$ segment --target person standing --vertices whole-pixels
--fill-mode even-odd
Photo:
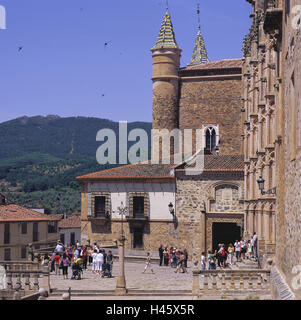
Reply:
[[[100,250],[97,254],[96,260],[97,262],[97,268],[96,273],[101,274],[102,274],[102,266],[104,262],[104,257],[102,251]]]
[[[153,275],[154,274],[155,274],[152,267],[150,253],[148,252],[147,251],[146,264],[144,271],[142,273],[143,275],[146,271],[146,270],[150,269]]]
[[[204,271],[206,270],[206,261],[205,252],[202,252],[201,259],[201,270]]]
[[[74,252],[74,261],[75,261],[79,258],[80,254],[80,249],[78,248],[76,248]]]
[[[252,246],[250,240],[249,240],[247,244],[247,259],[251,259],[252,255]]]
[[[164,253],[163,245],[161,244],[158,250],[159,253],[160,263],[159,265],[162,266],[163,258],[163,251]]]
[[[60,259],[61,257],[59,253],[57,252],[54,258],[55,270],[56,275],[60,275]]]
[[[233,258],[234,248],[232,244],[231,242],[228,248],[228,260],[230,265],[232,265],[233,261]]]
[[[215,270],[216,268],[216,258],[215,254],[211,253],[213,252],[209,250],[208,253],[209,271],[210,270]]]
[[[186,247],[183,252],[185,258],[184,261],[184,267],[187,268],[188,258],[188,253]]]
[[[112,251],[109,251],[106,258],[107,263],[110,267],[110,271],[112,275],[113,263],[113,258]]]
[[[107,261],[107,252],[106,254],[105,249],[102,250],[103,258],[102,273],[106,270],[105,269]]]
[[[64,253],[62,257],[62,262],[61,260],[63,272],[63,279],[68,279],[68,270],[69,262],[69,258],[68,258],[66,253]]]
[[[170,262],[170,266],[173,267],[173,247],[170,247],[169,254]]]
[[[247,245],[243,237],[240,242],[241,246],[241,256],[244,261],[245,259],[245,255],[247,251]]]
[[[238,261],[242,261],[240,260],[241,254],[241,245],[239,241],[237,239],[234,244],[235,250],[236,260]]]
[[[258,237],[256,233],[257,232],[254,232],[253,237],[253,242],[254,254],[255,260],[257,263],[258,259]]]
[[[83,267],[85,271],[87,268],[87,259],[88,259],[86,246],[84,246],[81,252],[81,254],[83,261]]]
[[[56,254],[54,250],[51,257],[51,268],[50,272],[55,272],[55,256]]]
[[[227,253],[224,246],[222,246],[220,254],[221,265],[223,269],[224,268],[225,269],[226,268],[227,254]]]
[[[164,250],[163,255],[164,253],[164,266],[168,266],[169,260],[169,252],[167,246]]]
[[[92,273],[96,273],[98,269],[97,262],[98,264],[97,259],[97,250],[95,249],[93,254],[92,255]]]
[[[221,260],[222,260],[221,256],[222,248],[222,244],[219,244],[218,246],[218,250],[216,254],[216,255],[218,262],[218,267],[222,268],[221,267]]]

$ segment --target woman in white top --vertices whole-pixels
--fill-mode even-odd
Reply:
[[[94,250],[93,254],[92,255],[92,271],[94,274],[97,270],[97,266],[98,268],[97,263],[97,250]]]
[[[100,251],[97,253],[96,260],[96,273],[101,274],[102,272],[102,266],[104,262],[104,257],[102,251]]]

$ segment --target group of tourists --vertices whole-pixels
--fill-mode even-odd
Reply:
[[[163,247],[163,245],[160,245],[159,250],[158,248],[160,261],[160,266],[169,266],[173,268],[176,268],[175,273],[182,271],[182,273],[186,273],[187,269],[188,253],[186,249],[179,249],[175,247],[170,247],[168,250],[168,247]]]
[[[206,256],[205,252],[202,252],[201,261],[201,270],[215,270],[217,267],[225,269],[228,265],[233,265],[233,257],[235,256],[237,262],[241,262],[242,260],[254,258],[258,262],[258,249],[257,244],[258,236],[254,231],[253,237],[247,241],[242,237],[240,241],[236,240],[233,246],[231,243],[227,245],[223,244],[219,244],[217,250],[213,251],[209,250],[207,256]]]
[[[92,272],[98,274],[103,275],[105,270],[109,270],[110,274],[112,272],[113,262],[113,256],[110,250],[107,254],[104,249],[101,249],[95,242],[93,247],[87,246],[81,246],[77,240],[76,245],[63,246],[65,245],[61,242],[59,240],[55,249],[50,256],[46,253],[43,260],[47,260],[51,261],[50,272],[54,272],[57,276],[63,274],[63,279],[68,279],[68,268],[72,266],[72,270],[78,270],[72,274],[76,274],[81,273],[88,268],[88,265],[92,265]]]

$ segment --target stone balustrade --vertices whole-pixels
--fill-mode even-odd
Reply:
[[[5,290],[8,294],[4,297],[13,296],[15,292],[19,292],[21,296],[33,294],[39,292],[39,289],[42,288],[46,290],[49,295],[50,291],[50,280],[49,261],[45,260],[44,265],[39,264],[36,260],[32,262],[30,261],[15,262],[13,261],[9,262],[5,261],[0,263],[5,269],[5,280],[6,286]]]
[[[210,270],[200,271],[196,268],[193,269],[193,286],[192,290],[194,295],[224,295],[243,294],[241,295],[250,294],[270,294],[270,271],[266,270]]]

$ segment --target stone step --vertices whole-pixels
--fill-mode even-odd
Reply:
[[[127,295],[130,296],[191,296],[192,294],[191,290],[140,290],[128,289]],[[84,297],[87,296],[114,296],[116,291],[112,290],[72,290],[71,292],[71,296],[80,296]],[[54,289],[51,294],[52,297],[62,296],[65,293],[67,293],[67,290],[58,290]]]

